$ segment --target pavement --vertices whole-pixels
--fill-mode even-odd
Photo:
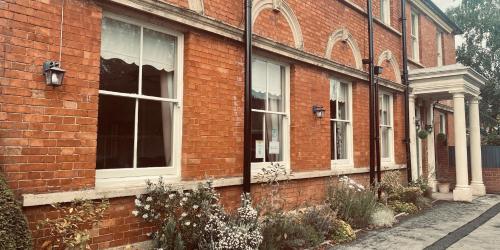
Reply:
[[[334,247],[333,249],[402,249],[406,250],[419,249],[500,249],[500,195],[487,195],[475,199],[470,203],[445,201],[440,201],[432,208],[420,214],[405,220],[391,228],[368,231],[360,234],[360,237],[355,241],[349,244]]]

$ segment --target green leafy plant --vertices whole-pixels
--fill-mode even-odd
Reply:
[[[339,181],[339,185],[331,185],[328,189],[328,202],[332,210],[336,211],[338,217],[357,228],[366,227],[369,223],[370,217],[376,208],[377,206],[377,200],[376,191],[365,189],[352,183],[353,181],[346,177],[342,177]]]
[[[300,212],[300,221],[302,224],[309,225],[315,228],[315,230],[322,234],[327,239],[335,228],[334,222],[336,218],[336,213],[326,206],[315,206],[306,209]]]
[[[99,222],[104,216],[105,211],[109,208],[109,201],[107,200],[96,201],[88,200],[74,200],[73,202],[66,204],[55,203],[52,206],[60,217],[53,219],[47,219],[39,221],[37,227],[39,228],[48,228],[50,237],[41,247],[51,249],[90,249],[90,234],[89,229]]]
[[[441,142],[446,142],[447,138],[446,134],[442,133],[439,133],[437,136],[437,140]]]
[[[333,224],[334,229],[331,234],[330,237],[335,243],[342,243],[349,242],[355,239],[356,239],[356,235],[353,229],[349,224],[342,220],[338,219],[337,218],[334,222],[334,226]]]
[[[302,249],[316,246],[323,242],[325,238],[322,233],[317,231],[313,226],[301,223],[299,218],[297,216],[289,214],[280,214],[276,213],[271,216],[266,217],[263,223],[262,233],[264,239],[259,249]]]
[[[427,130],[423,129],[422,129],[418,131],[417,135],[420,139],[424,140],[425,138],[426,140],[429,134],[429,132]]]
[[[417,206],[412,203],[399,201],[398,200],[394,200],[389,202],[389,207],[395,211],[397,213],[402,213],[413,214],[418,212],[418,210]]]
[[[185,249],[184,242],[183,243],[182,237],[180,233],[176,231],[176,223],[171,217],[164,225],[161,229],[158,234],[158,241],[156,247],[167,250],[183,250]]]
[[[20,203],[16,200],[14,195],[8,186],[2,174],[0,174],[0,249],[15,249],[24,250],[33,248],[31,236],[25,216],[23,215]]]

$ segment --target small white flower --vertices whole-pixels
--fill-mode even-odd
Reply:
[[[186,197],[185,197],[181,199],[183,200],[181,201],[185,202],[189,199]]]
[[[147,201],[152,201],[153,200],[152,197],[148,196],[146,200]]]
[[[181,217],[186,217],[187,215],[187,213],[183,212],[181,215]]]
[[[193,227],[196,227],[198,225],[195,223],[194,222]]]
[[[142,219],[147,219],[148,218],[148,214],[144,214],[142,217],[144,218]]]
[[[139,199],[135,199],[135,205],[138,206],[142,206],[142,204],[140,200]]]
[[[184,224],[187,226],[188,226],[192,223],[190,221],[186,221]]]
[[[132,211],[132,213],[134,216],[138,216],[139,212],[137,210],[133,210],[135,211]]]
[[[144,208],[145,210],[149,210],[150,206],[149,204],[145,205]]]
[[[199,214],[195,215],[199,218],[201,217],[201,214]]]
[[[169,197],[171,199],[173,199],[175,196],[175,194],[170,194]]]
[[[197,205],[193,205],[193,209],[198,209],[200,207]]]

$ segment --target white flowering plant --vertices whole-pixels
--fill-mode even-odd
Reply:
[[[219,202],[219,196],[215,191],[210,182],[199,184],[197,188],[187,191],[168,185],[161,178],[155,183],[148,180],[146,193],[138,196],[135,200],[135,209],[132,213],[148,222],[154,224],[158,229],[163,229],[168,222],[173,220],[175,223],[175,231],[181,235],[183,245],[188,249],[192,249],[197,248],[198,244],[203,236],[203,229],[208,222],[211,216],[215,214],[223,213],[223,209]],[[152,234],[152,237],[158,247],[164,247],[166,243],[161,240],[171,237],[163,234],[165,234],[165,230],[161,230]]]
[[[257,249],[262,242],[263,238],[258,219],[258,213],[252,206],[251,198],[249,194],[241,194],[241,206],[239,207],[234,215],[228,215],[224,213],[220,213],[211,215],[209,220],[204,229],[205,235],[205,239],[199,244],[200,249],[223,250],[248,250]]]

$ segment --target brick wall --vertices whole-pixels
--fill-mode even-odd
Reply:
[[[67,70],[63,87],[54,88],[45,86],[41,72],[41,64],[48,59],[58,60],[59,50],[60,1],[32,0],[0,1],[0,127],[0,167],[7,177],[10,187],[20,194],[92,189],[95,184],[95,172],[101,27],[102,9],[98,1],[65,0],[62,67]],[[174,25],[185,33],[182,158],[181,173],[183,180],[203,179],[207,176],[220,177],[242,176],[243,124],[243,47],[241,43],[179,24]],[[330,169],[330,131],[328,118],[318,119],[312,116],[311,107],[316,104],[326,107],[326,118],[329,113],[329,78],[333,76],[352,80],[353,106],[354,158],[355,168],[369,166],[368,83],[285,58],[272,57],[290,63],[291,157],[292,171],[297,172]],[[362,58],[368,57],[366,16],[341,1],[325,0],[287,0],[300,24],[303,35],[305,52],[324,57],[329,36],[337,29],[347,28],[358,45]],[[111,207],[104,222],[94,231],[93,248],[102,248],[143,241],[152,228],[132,217],[133,197],[111,198]],[[255,33],[289,46],[294,46],[291,29],[281,13],[265,9],[256,20]],[[316,202],[324,198],[328,177],[292,181],[285,191],[290,207],[307,202]],[[205,1],[205,15],[232,26],[243,27],[243,1],[222,1]],[[404,145],[404,99],[403,94],[394,92],[394,131],[395,163],[404,164],[406,159]],[[385,50],[390,50],[401,68],[400,36],[376,23],[375,28],[375,59]],[[25,207],[37,245],[42,242],[47,232],[35,229],[36,220],[55,215],[49,206]],[[351,67],[355,65],[353,50],[340,41],[332,49],[332,60]],[[220,188],[225,205],[231,208],[239,205],[240,186]],[[452,63],[454,59],[451,35],[445,36],[445,63]],[[392,27],[399,30],[399,2],[392,1]],[[382,62],[386,69],[382,77],[395,82],[399,77],[387,62]],[[187,0],[164,0],[183,9],[188,8]],[[368,180],[368,174],[358,174],[353,177],[366,184]],[[254,185],[256,200],[263,191],[259,185]],[[379,1],[375,1],[374,12],[379,16]],[[161,20],[156,23],[170,27],[171,22]],[[365,9],[365,1],[355,0],[361,8]],[[152,20],[147,14],[137,12],[136,15]],[[423,44],[431,43],[424,35],[421,39]],[[430,52],[425,58],[434,56]]]

